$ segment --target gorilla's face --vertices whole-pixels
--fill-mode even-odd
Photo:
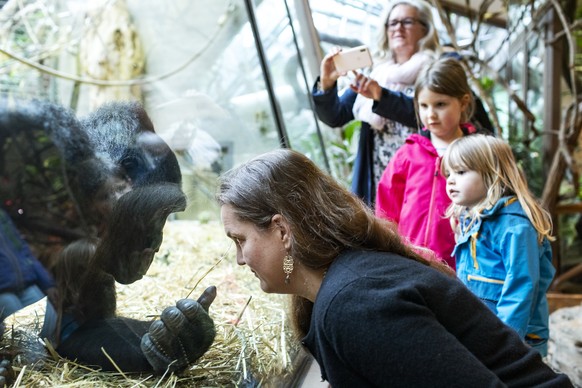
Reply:
[[[186,208],[186,197],[177,184],[161,184],[136,188],[121,196],[114,206],[103,239],[101,246],[105,248],[98,254],[98,261],[103,269],[114,277],[117,282],[124,284],[130,284],[142,278],[147,272],[156,253],[160,248],[163,238],[163,230],[168,216],[172,213],[182,211]]]
[[[130,245],[131,252],[128,252],[127,263],[121,260],[117,261],[114,270],[112,274],[117,282],[124,284],[130,284],[142,278],[147,272],[154,258],[160,247],[163,240],[163,228],[165,224],[167,215],[153,220],[147,231],[142,231],[144,238],[135,239],[140,241]]]

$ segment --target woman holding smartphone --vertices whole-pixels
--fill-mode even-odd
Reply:
[[[397,149],[403,144],[404,139],[415,130],[395,121],[390,120],[375,113],[378,102],[357,93],[351,89],[347,90],[339,97],[337,86],[337,79],[347,73],[336,70],[334,59],[342,51],[337,47],[322,60],[319,78],[312,93],[316,112],[320,120],[332,127],[342,126],[354,119],[362,121],[358,152],[355,163],[352,182],[352,191],[362,198],[370,206],[374,206],[376,186],[388,162]],[[419,72],[424,66],[434,60],[439,46],[438,37],[432,21],[431,6],[423,0],[396,0],[387,7],[378,42],[378,50],[374,57],[374,64],[370,77],[385,88],[412,96],[414,83]]]

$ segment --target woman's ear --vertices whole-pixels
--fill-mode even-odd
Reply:
[[[291,230],[287,221],[281,214],[277,214],[272,217],[271,221],[271,225],[274,231],[279,234],[281,240],[285,245],[286,250],[291,248]]]

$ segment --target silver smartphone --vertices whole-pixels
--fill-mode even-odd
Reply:
[[[367,46],[363,45],[364,46],[359,46],[345,50],[343,50],[337,55],[333,57],[335,66],[338,72],[342,73],[357,69],[368,67],[372,66],[372,58],[369,50]]]

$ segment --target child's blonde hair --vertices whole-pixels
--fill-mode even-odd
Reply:
[[[443,157],[441,167],[443,174],[447,176],[447,171],[469,170],[478,172],[482,178],[487,191],[486,197],[470,209],[471,223],[475,222],[480,216],[483,211],[492,207],[504,196],[515,195],[529,219],[538,233],[538,240],[541,244],[544,238],[555,240],[551,235],[552,223],[550,215],[538,202],[528,188],[527,182],[516,162],[511,148],[504,140],[490,136],[477,134],[459,138],[451,143]],[[466,207],[452,203],[445,214],[453,220],[458,220],[461,213]]]
[[[425,88],[432,92],[449,96],[462,100],[468,98],[466,107],[461,116],[461,123],[467,122],[472,115],[475,107],[475,102],[471,87],[470,87],[465,69],[459,60],[449,57],[444,57],[425,66],[419,75],[415,83],[414,102],[417,118],[419,123],[421,122],[418,116],[419,109],[418,104],[418,95]]]

